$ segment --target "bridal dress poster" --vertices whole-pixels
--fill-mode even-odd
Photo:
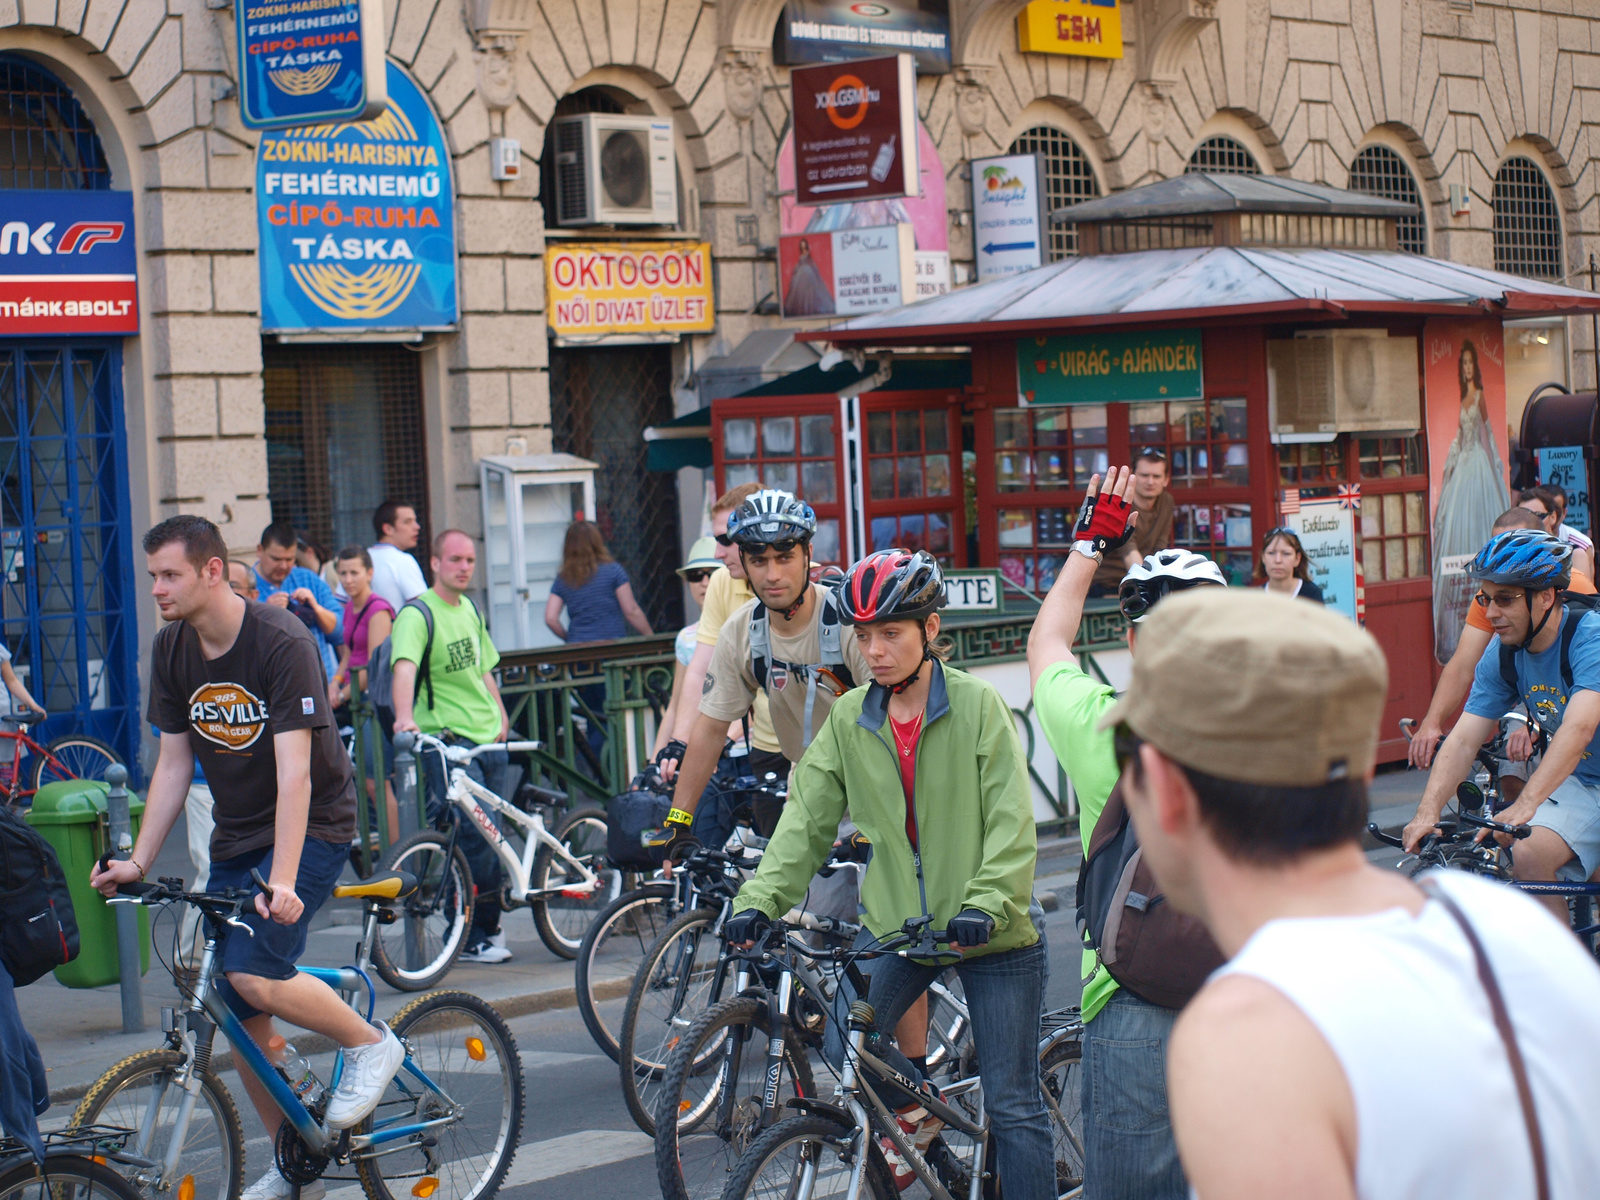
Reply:
[[[1509,507],[1504,351],[1501,324],[1495,320],[1464,321],[1441,319],[1426,322],[1424,358],[1431,507],[1434,650],[1437,661],[1445,664],[1454,653],[1475,588],[1463,570],[1489,538],[1494,520]]]

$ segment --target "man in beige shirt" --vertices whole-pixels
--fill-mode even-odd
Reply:
[[[1105,596],[1116,597],[1123,577],[1127,570],[1149,556],[1172,545],[1175,515],[1175,504],[1169,491],[1170,469],[1165,453],[1156,449],[1146,449],[1135,458],[1133,503],[1139,514],[1132,537],[1123,549],[1106,556],[1106,561],[1096,573],[1089,592],[1091,598]]]

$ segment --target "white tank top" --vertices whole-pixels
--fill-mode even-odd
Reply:
[[[1399,908],[1364,917],[1285,919],[1265,924],[1218,974],[1249,974],[1277,988],[1303,1011],[1334,1051],[1352,1091],[1358,1131],[1356,1191],[1361,1200],[1503,1200],[1536,1195],[1530,1147],[1504,1044],[1495,1028],[1470,946],[1451,915],[1431,900],[1415,919]],[[1539,904],[1514,889],[1456,872],[1433,873],[1472,923],[1497,976],[1528,1069],[1549,1163],[1552,1200],[1578,1200],[1600,1195],[1600,967]]]

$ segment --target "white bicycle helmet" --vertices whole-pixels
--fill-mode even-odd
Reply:
[[[775,544],[781,542],[809,542],[815,533],[816,521],[814,510],[789,492],[777,489],[764,489],[751,495],[730,515],[727,535],[734,544],[749,547]]]
[[[1168,594],[1201,585],[1227,586],[1227,582],[1217,564],[1210,558],[1186,549],[1170,548],[1148,556],[1126,573],[1119,588],[1119,604],[1124,617],[1132,623],[1141,623],[1158,602]]]

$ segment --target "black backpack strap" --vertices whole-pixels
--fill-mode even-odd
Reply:
[[[1515,665],[1516,648],[1501,642],[1499,646],[1499,667],[1500,675],[1512,692],[1520,698],[1520,687]]]
[[[1569,700],[1573,687],[1573,679],[1570,658],[1570,649],[1579,626],[1587,613],[1575,612],[1571,607],[1564,607],[1562,617],[1563,626],[1560,635],[1560,646],[1559,669],[1565,691]]]
[[[766,689],[771,660],[770,629],[765,606],[758,602],[750,617],[749,641],[752,661],[752,670],[760,690]]]
[[[426,628],[425,643],[418,668],[416,688],[426,687],[427,706],[431,711],[434,706],[434,692],[431,676],[431,655],[435,631],[433,616],[430,608],[420,597],[416,597],[403,604],[402,611],[407,608],[415,608],[421,612]],[[413,700],[414,706],[416,693],[414,689]]]

